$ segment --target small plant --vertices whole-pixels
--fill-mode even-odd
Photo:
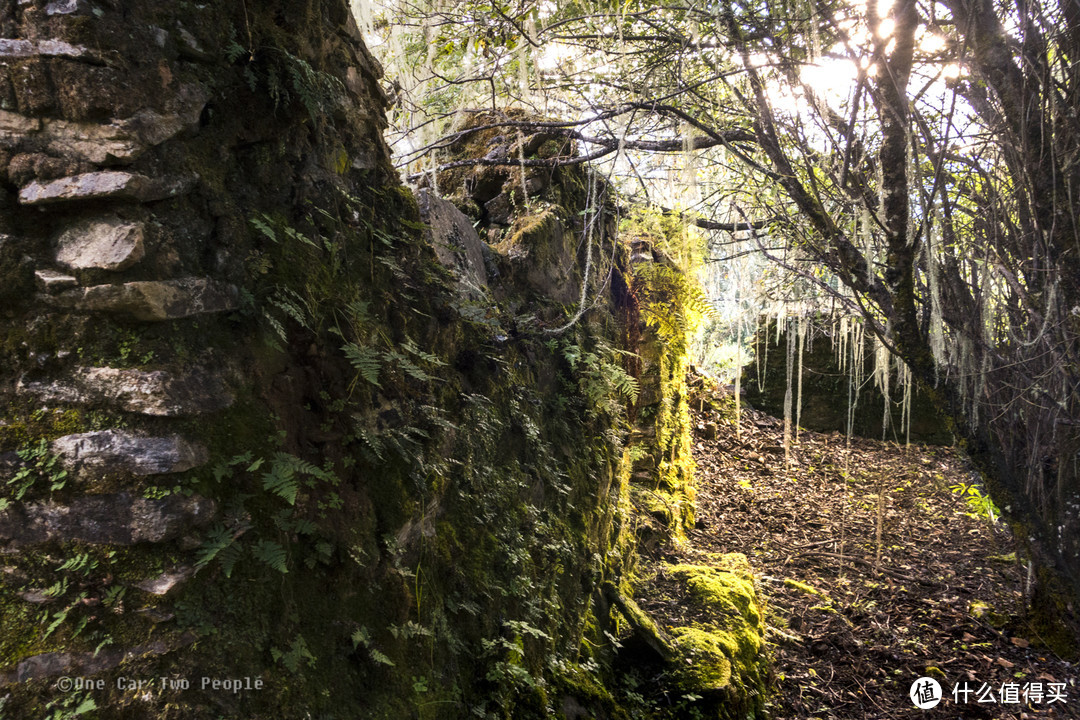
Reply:
[[[310,652],[304,638],[298,634],[294,638],[287,650],[281,650],[277,648],[271,648],[271,654],[275,662],[281,662],[290,672],[297,673],[303,664],[314,668],[317,658]]]
[[[969,509],[968,516],[975,518],[985,518],[992,524],[996,523],[1001,514],[991,498],[986,494],[978,484],[960,482],[949,487],[950,491],[964,500]]]
[[[63,488],[66,484],[68,477],[67,471],[63,469],[58,457],[50,453],[47,439],[41,439],[37,444],[31,445],[19,450],[17,454],[24,464],[7,482],[8,486],[13,488],[11,495],[14,500],[21,500],[31,488],[41,481],[48,483],[48,492],[52,492]],[[4,507],[9,503],[5,502]]]
[[[371,660],[377,663],[392,667],[394,666],[393,661],[383,653],[376,648],[366,627],[361,626],[352,634],[351,638],[355,650],[361,646],[366,649]]]

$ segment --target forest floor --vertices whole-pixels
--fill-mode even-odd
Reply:
[[[733,422],[696,400],[697,526],[682,547],[667,547],[641,569],[662,579],[664,563],[707,562],[708,553],[744,552],[754,570],[769,627],[766,638],[775,674],[774,692],[767,705],[774,719],[907,718],[1080,718],[1080,665],[1067,663],[1045,648],[1024,621],[1027,569],[1017,561],[1012,533],[1004,522],[991,520],[981,494],[967,489],[976,477],[959,452],[943,447],[900,445],[802,430],[785,467],[782,421],[744,408],[738,436]],[[908,693],[919,677],[936,677],[944,700],[935,710],[919,710]],[[642,597],[641,605],[659,618],[679,613],[675,603]]]

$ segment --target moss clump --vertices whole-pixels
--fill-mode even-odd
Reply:
[[[620,707],[606,687],[599,682],[596,677],[575,664],[567,664],[555,678],[553,685],[553,694],[567,717],[590,717],[607,718],[611,720],[628,720],[629,716],[624,709]]]
[[[668,569],[671,574],[683,580],[689,596],[707,621],[670,630],[680,657],[674,661],[670,676],[676,687],[685,692],[703,695],[703,708],[717,718],[758,716],[762,713],[769,659],[762,653],[763,633],[762,611],[758,602],[751,571],[744,554],[712,555],[713,565],[676,565]]]
[[[828,598],[827,594],[806,583],[801,582],[790,578],[784,579],[784,585],[809,595],[818,596]]]
[[[683,627],[672,630],[675,646],[680,655],[680,660],[672,674],[676,687],[687,692],[717,691],[728,687],[731,681],[732,669],[731,656],[735,654],[737,646],[728,634],[706,630],[699,627]]]
[[[1003,627],[1008,623],[1009,619],[1008,615],[996,612],[989,604],[981,601],[974,601],[969,604],[969,611],[971,615],[977,619],[985,621],[993,627],[999,629]]]
[[[683,577],[692,598],[701,605],[724,615],[741,617],[749,626],[759,632],[756,641],[760,646],[761,613],[757,601],[752,576],[745,555],[735,553],[721,557],[718,566],[678,565],[670,569],[672,573]]]

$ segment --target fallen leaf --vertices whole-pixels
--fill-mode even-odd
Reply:
[[[1003,658],[998,657],[995,662],[1004,668],[1009,669],[1015,667],[1015,664]]]

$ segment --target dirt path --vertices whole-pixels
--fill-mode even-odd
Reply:
[[[708,553],[743,552],[749,557],[765,601],[777,691],[768,703],[773,718],[993,718],[1080,717],[1080,666],[1067,663],[1042,648],[1023,621],[1026,568],[1016,562],[1010,530],[980,511],[978,495],[964,492],[974,477],[959,454],[945,447],[913,447],[856,439],[848,447],[843,436],[802,432],[785,469],[782,422],[754,411],[743,413],[740,435],[706,405],[698,405],[695,453],[699,468],[697,528],[686,545],[655,559],[670,562],[702,561]],[[919,710],[908,695],[913,682],[924,675],[938,679],[944,699],[934,710]],[[652,612],[664,616],[663,598],[641,602]]]

